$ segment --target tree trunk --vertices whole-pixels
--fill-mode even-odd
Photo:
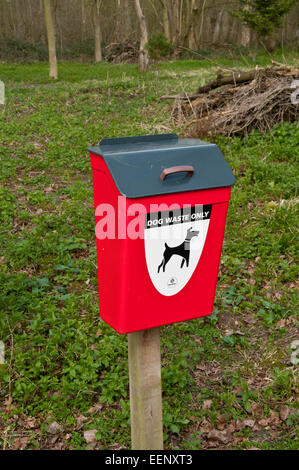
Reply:
[[[100,15],[100,7],[99,0],[95,0],[94,3],[94,35],[95,55],[95,63],[101,62],[102,60],[101,38]]]
[[[168,9],[167,0],[162,0],[163,16],[163,25],[164,33],[165,37],[169,40],[171,39],[171,34],[170,25],[169,14]]]
[[[188,47],[191,49],[197,49],[198,45],[197,39],[196,28],[196,20],[198,19],[198,15],[199,9],[196,0],[192,0],[191,3],[190,8],[190,12],[191,16],[190,19],[190,23],[186,33],[186,35],[188,39]]]
[[[169,38],[173,43],[173,32],[174,28],[173,17],[173,13],[172,9],[173,7],[169,0],[163,0],[165,7],[167,11],[169,28]]]
[[[131,0],[117,0],[115,7],[115,12],[111,12],[113,16],[115,15],[114,31],[113,35],[109,39],[110,41],[118,43],[122,43],[126,41],[130,36],[130,34],[134,31],[134,27],[131,23],[132,19],[131,10],[130,4]],[[110,1],[106,3],[111,3],[111,0]]]
[[[249,28],[245,25],[242,25],[241,36],[241,45],[245,47],[249,47],[251,38],[251,32]]]
[[[148,41],[148,36],[146,24],[145,17],[141,8],[140,4],[140,0],[135,0],[135,2],[136,10],[139,22],[140,30],[140,39],[139,62],[139,67],[141,72],[144,72],[148,70],[149,64],[149,60],[148,53],[145,47]]]
[[[173,26],[172,35],[172,40],[175,45],[179,45],[180,41],[180,23],[180,4],[179,0],[173,0],[172,9],[173,20],[172,22]]]
[[[224,7],[218,14],[218,15],[214,29],[213,37],[212,40],[213,44],[217,44],[219,42],[221,29],[223,15],[224,13]]]
[[[123,3],[123,7],[124,23],[125,23],[123,26],[123,38],[127,40],[134,29],[134,27],[132,23],[132,17],[131,13],[130,0],[124,0]]]
[[[57,79],[58,77],[57,65],[56,52],[55,29],[55,25],[53,17],[52,4],[52,0],[44,0],[45,19],[47,31],[48,46],[49,56],[49,66],[50,68],[49,73],[49,77],[52,78]]]
[[[276,39],[274,35],[273,35],[266,37],[264,41],[264,44],[268,52],[272,53],[274,51],[276,44]]]
[[[251,37],[251,31],[249,27],[245,24],[242,24],[241,29],[241,45],[247,47],[251,46],[250,45]],[[246,5],[244,7],[245,10],[248,10],[250,6]]]
[[[222,18],[221,28],[221,32],[219,40],[223,43],[223,42],[230,41],[231,27],[231,20],[232,18],[226,10],[224,10]]]

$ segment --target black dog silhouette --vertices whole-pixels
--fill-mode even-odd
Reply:
[[[180,245],[173,247],[169,247],[165,242],[165,250],[163,254],[163,259],[161,263],[158,267],[158,274],[162,266],[163,268],[164,273],[166,265],[173,255],[178,255],[182,257],[181,268],[182,268],[185,262],[187,268],[189,266],[190,250],[190,243],[192,238],[198,236],[199,231],[192,231],[192,227],[187,230],[186,238]]]

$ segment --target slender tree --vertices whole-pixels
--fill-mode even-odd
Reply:
[[[171,39],[171,29],[169,15],[169,5],[168,0],[160,0],[162,8],[163,26],[164,33],[165,37],[169,40]]]
[[[49,77],[52,78],[57,79],[58,77],[56,50],[55,26],[53,15],[53,9],[52,0],[44,0],[44,4],[45,18],[47,33],[48,44],[49,58]]]
[[[195,49],[199,47],[199,36],[200,30],[198,26],[198,21],[200,10],[197,0],[190,0],[188,6],[188,20],[186,23],[185,33],[185,37],[184,41],[190,49]]]
[[[101,37],[100,16],[100,0],[94,0],[94,34],[95,54],[95,62],[97,63],[101,61],[102,61]]]
[[[140,32],[140,38],[139,61],[139,67],[141,72],[144,72],[148,70],[149,64],[149,60],[148,53],[145,46],[148,42],[148,35],[146,23],[144,15],[140,4],[140,0],[135,0],[135,2],[136,10],[139,22]]]
[[[172,40],[175,45],[178,45],[180,42],[180,0],[173,0],[170,11],[171,11],[172,17],[172,21],[171,19],[172,25]]]

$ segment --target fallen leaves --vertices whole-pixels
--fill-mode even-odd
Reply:
[[[255,421],[251,419],[245,419],[243,422],[243,424],[245,427],[252,428],[254,427]]]
[[[212,400],[208,399],[204,401],[202,406],[202,410],[206,410],[211,408],[212,402]]]
[[[279,418],[278,414],[275,411],[271,410],[269,419],[272,426],[277,426],[281,424]]]
[[[276,325],[277,328],[286,328],[284,327],[289,326],[296,322],[296,319],[292,317],[288,317],[290,318],[283,318],[278,321]]]
[[[39,425],[37,419],[34,417],[28,417],[25,422],[24,425],[25,428],[28,429],[34,429],[39,427]]]
[[[52,421],[54,422],[51,422],[47,429],[48,433],[54,435],[59,433],[63,431],[63,427],[58,423],[56,421]]]
[[[262,427],[267,427],[269,423],[269,420],[266,418],[262,418],[262,419],[258,421],[258,425]]]
[[[278,435],[278,431],[291,414],[289,406],[285,404],[280,407],[279,412],[272,410],[269,411],[269,415],[265,417],[260,417],[263,412],[262,408],[258,405],[253,404],[252,411],[248,417],[235,419],[230,415],[218,412],[216,428],[208,416],[204,416],[201,420],[200,417],[196,429],[199,429],[203,448],[229,448],[239,444],[243,441],[248,440],[248,437],[243,434],[247,428],[251,436],[252,441],[256,443],[262,442],[266,439],[272,441],[276,439]],[[205,400],[201,409],[209,410],[212,404],[212,400]],[[196,422],[196,417],[192,416],[189,421]],[[258,449],[256,446],[251,449]]]
[[[218,417],[218,420],[217,429],[222,431],[223,430],[224,430],[227,423],[227,420],[225,415],[218,414],[217,419]]]
[[[85,440],[88,445],[91,444],[95,444],[96,442],[96,433],[99,432],[95,429],[91,430],[84,431],[83,435]]]
[[[126,449],[125,446],[119,443],[114,443],[116,444],[111,444],[113,445],[109,446],[109,450],[122,450]]]
[[[20,438],[16,438],[14,442],[14,450],[24,450],[26,447],[28,443],[29,439],[29,437],[18,437]]]
[[[189,416],[189,420],[192,422],[197,421],[197,417],[195,416]]]
[[[288,406],[286,405],[282,405],[280,408],[279,414],[280,418],[282,421],[286,421],[290,414],[290,410]]]
[[[88,417],[87,417],[83,415],[79,415],[74,417],[77,424],[76,429],[77,431],[81,429],[85,425],[87,420],[88,420]]]
[[[213,430],[209,432],[208,436],[207,436],[210,441],[214,441],[210,444],[214,445],[215,441],[216,443],[218,442],[222,444],[227,444],[231,439],[231,435],[226,431],[221,431],[214,429]]]
[[[99,403],[97,403],[87,410],[87,413],[94,414],[98,413],[102,410],[103,406],[103,404]]]

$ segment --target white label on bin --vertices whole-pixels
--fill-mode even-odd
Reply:
[[[151,280],[156,288],[162,295],[169,296],[175,295],[185,287],[195,270],[201,256],[205,242],[208,230],[212,208],[212,205],[197,205],[191,207],[147,214],[145,221],[145,251],[147,267]]]

